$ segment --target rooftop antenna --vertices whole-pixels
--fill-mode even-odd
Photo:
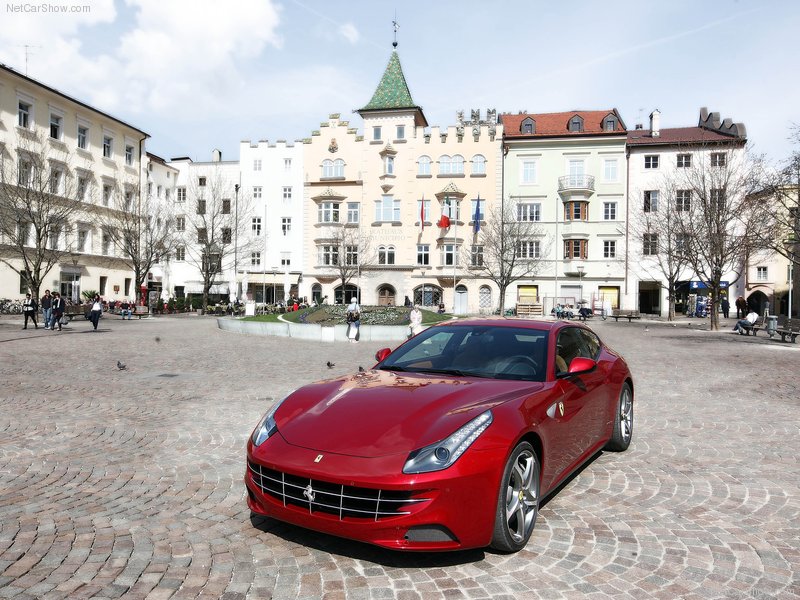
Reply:
[[[29,56],[32,52],[31,51],[32,48],[42,48],[38,45],[30,45],[26,44],[24,45],[20,45],[16,47],[23,47],[25,50],[25,75],[28,76],[28,62]]]
[[[399,28],[399,25],[396,19],[396,10],[395,13],[395,18],[392,22],[393,28],[393,33],[394,37],[392,47],[396,49],[398,44],[397,39],[397,32]]]

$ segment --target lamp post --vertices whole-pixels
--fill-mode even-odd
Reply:
[[[238,215],[238,197],[240,186],[237,182],[234,187],[235,193],[235,218],[234,225],[235,229],[234,236],[234,278],[236,289],[236,300],[238,304],[240,298],[240,294],[238,273],[238,232],[239,228]]]
[[[273,266],[272,268],[273,282],[273,304],[277,305],[276,288],[277,266]]]
[[[421,270],[422,280],[423,278],[422,284],[421,303],[420,301],[421,306],[425,307],[425,278],[426,270],[427,269],[423,268]]]
[[[579,282],[580,296],[579,301],[582,302],[583,300],[582,276],[584,272],[585,267],[582,265],[578,265],[576,268],[578,272],[579,276]]]

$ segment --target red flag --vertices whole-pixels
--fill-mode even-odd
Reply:
[[[438,227],[445,229],[450,227],[450,220],[448,216],[444,214],[443,213],[439,220],[437,223]]]

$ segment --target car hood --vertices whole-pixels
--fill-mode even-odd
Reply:
[[[447,437],[464,424],[486,410],[511,399],[530,394],[542,389],[543,383],[370,370],[348,377],[314,383],[297,390],[286,399],[275,415],[278,431],[288,443],[318,451],[365,457],[374,457],[408,452]]]

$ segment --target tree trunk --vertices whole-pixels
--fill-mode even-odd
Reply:
[[[499,295],[499,312],[500,316],[503,316],[505,312],[505,302],[506,288],[501,287]]]

